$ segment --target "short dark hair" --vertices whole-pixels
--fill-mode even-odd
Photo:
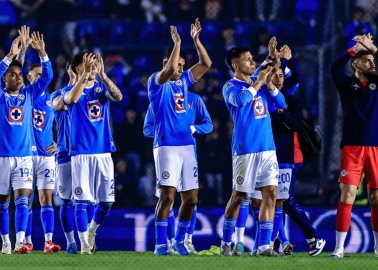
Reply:
[[[42,65],[39,63],[33,63],[35,64],[31,64],[28,69],[28,71],[29,71],[37,67],[41,67]]]
[[[232,66],[232,60],[236,58],[239,58],[243,53],[251,51],[246,47],[235,47],[231,49],[227,52],[226,60],[225,61],[227,66],[234,72],[234,70]]]
[[[4,72],[4,76],[8,71],[10,67],[16,66],[20,68],[22,71],[23,66],[22,66],[21,62],[20,62],[16,60],[12,60],[12,61],[9,65],[5,73]]]
[[[357,59],[362,58],[362,57],[367,55],[371,55],[375,56],[374,55],[371,51],[362,50],[358,52],[353,56],[352,62],[353,61]]]
[[[172,53],[173,49],[173,47],[169,48],[167,48],[164,52],[163,59],[169,59],[169,58]],[[180,49],[180,54],[179,56],[184,59],[185,59],[185,56],[183,55],[181,50]]]
[[[86,53],[90,53],[86,51],[78,53],[74,56],[71,62],[71,68],[74,73],[77,74],[76,67],[83,63],[83,58]]]

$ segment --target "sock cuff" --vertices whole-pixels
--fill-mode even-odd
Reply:
[[[99,206],[104,209],[110,209],[113,203],[109,202],[99,202],[98,206]],[[89,204],[90,203],[86,204],[89,205]]]
[[[377,211],[378,211],[378,205],[371,205],[371,209]]]
[[[170,209],[169,213],[169,217],[173,217],[172,216],[174,217],[174,210],[172,209]]]
[[[76,210],[81,210],[86,211],[87,205],[85,202],[77,202],[76,205]]]
[[[15,200],[15,205],[25,204],[28,205],[28,197],[25,195],[21,195],[19,196],[16,198],[15,198],[14,202]]]
[[[353,204],[343,203],[345,202],[339,201],[338,205],[339,207],[348,208],[352,208]]]
[[[155,220],[155,225],[162,226],[168,226],[168,221],[166,220]]]
[[[243,201],[242,206],[247,207],[249,206],[250,202],[250,201],[251,200],[247,199]]]
[[[0,209],[8,209],[9,207],[10,202],[8,201],[0,201]]]
[[[273,229],[273,222],[269,221],[261,221],[259,224],[260,229]]]
[[[61,205],[66,206],[72,206],[73,204],[72,200],[66,199],[61,199]]]
[[[195,204],[194,209],[193,211],[197,211],[197,204],[196,206]]]
[[[187,221],[179,220],[178,225],[180,227],[189,228],[190,226],[191,221]]]
[[[275,213],[278,214],[282,214],[283,212],[283,208],[282,207],[278,207],[275,209]]]
[[[41,207],[41,211],[54,211],[53,206],[51,205],[45,205]]]
[[[230,219],[225,216],[224,219],[224,226],[230,227],[234,227],[236,224],[236,219]]]

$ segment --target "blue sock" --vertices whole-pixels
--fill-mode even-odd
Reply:
[[[240,207],[239,214],[236,223],[236,227],[241,228],[245,228],[247,219],[248,217],[248,213],[250,200],[244,200],[241,206]]]
[[[222,241],[226,243],[231,243],[232,241],[232,234],[233,234],[236,223],[236,219],[230,219],[225,216],[224,217],[223,230],[223,234]]]
[[[33,211],[32,208],[29,208],[28,211],[28,219],[27,226],[25,234],[26,238],[27,237],[31,236],[32,232],[33,215]]]
[[[259,208],[252,207],[252,216],[254,221],[255,227],[255,240],[252,252],[256,252],[258,247],[259,235]]]
[[[174,211],[172,208],[169,213],[168,224],[167,232],[167,236],[169,240],[173,239],[175,236],[175,220]]]
[[[197,209],[197,204],[194,208],[192,217],[191,221],[190,226],[188,229],[187,234],[188,234],[192,235],[194,231],[196,223]]]
[[[259,232],[258,247],[266,245],[270,245],[271,237],[272,237],[273,223],[272,221],[260,221],[259,224]]]
[[[87,230],[88,222],[87,209],[87,205],[88,201],[76,201],[76,205],[74,213],[75,213],[75,215],[76,225],[79,232],[86,232]]]
[[[167,232],[168,222],[167,220],[155,220],[155,235],[156,245],[165,245],[167,244],[166,240],[167,236]]]
[[[60,217],[60,221],[64,232],[66,233],[70,232],[74,230],[74,211],[73,204],[72,200],[62,199],[61,198],[60,212],[59,210]]]
[[[93,220],[97,225],[102,224],[104,220],[109,214],[112,204],[113,203],[105,202],[101,202],[96,206],[93,218]]]
[[[26,230],[28,219],[28,197],[24,195],[21,195],[15,199],[15,204],[16,208],[15,215],[15,221],[16,233],[19,232],[25,232]]]
[[[89,222],[93,219],[95,211],[95,203],[93,202],[88,202],[87,208],[88,220]]]
[[[283,224],[283,208],[281,207],[276,207],[275,210],[275,214],[274,218],[272,234],[271,239],[271,241],[273,241],[277,238],[281,224]]]
[[[191,221],[187,221],[179,220],[176,232],[176,236],[175,239],[177,242],[183,242],[185,237],[186,232],[187,234],[188,229],[190,226]]]
[[[281,244],[285,244],[284,243],[289,241],[286,235],[286,234],[284,226],[284,222],[282,222],[280,226],[279,231],[278,237]]]
[[[1,235],[5,235],[9,234],[9,202],[7,201],[0,201],[0,231]]]
[[[42,206],[41,209],[40,216],[43,228],[45,234],[48,233],[52,233],[54,228],[54,210],[52,205],[44,205],[46,206]]]

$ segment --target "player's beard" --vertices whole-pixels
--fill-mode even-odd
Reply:
[[[378,79],[378,75],[375,69],[374,71],[372,70],[366,70],[368,71],[364,71],[362,72],[363,76],[365,76],[368,80],[369,81],[376,80]]]

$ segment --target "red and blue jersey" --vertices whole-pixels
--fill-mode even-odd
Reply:
[[[108,97],[108,91],[103,82],[95,82],[93,86],[88,88],[85,88],[77,103],[68,105],[68,109],[71,116],[70,147],[70,155],[89,154],[95,154],[115,152],[116,148],[113,139],[110,126],[110,101]],[[68,93],[69,92],[64,92],[63,97]]]
[[[68,109],[63,111],[58,110],[54,110],[54,114],[57,125],[57,163],[62,164],[70,161],[69,148],[69,142],[71,122],[71,118]],[[58,90],[51,94],[51,103],[58,97],[62,96],[62,93],[72,90],[73,85],[70,85]]]
[[[240,155],[265,151],[275,150],[271,121],[268,108],[270,103],[274,103],[279,108],[285,108],[286,105],[284,97],[278,90],[270,91],[264,85],[259,91],[255,91],[249,83],[234,78],[225,83],[223,90],[223,95],[228,109],[231,115],[234,125],[232,144],[232,151],[233,155]]]
[[[154,147],[167,146],[177,146],[192,145],[195,143],[190,128],[192,122],[188,113],[188,88],[195,83],[193,76],[190,70],[184,71],[179,79],[175,81],[168,81],[161,85],[158,82],[159,72],[152,74],[148,81],[148,95],[152,111],[155,118],[154,123]]]
[[[47,56],[45,57],[41,57],[42,71],[42,75],[35,83],[22,88],[17,95],[12,95],[10,94],[0,87],[0,102],[1,106],[0,113],[0,128],[4,131],[0,137],[0,156],[5,157],[12,157],[31,156],[37,154],[37,150],[33,130],[33,107],[39,97],[44,91],[47,88],[53,77],[53,73],[50,61]],[[12,60],[6,58],[0,62],[0,77],[3,76]]]

